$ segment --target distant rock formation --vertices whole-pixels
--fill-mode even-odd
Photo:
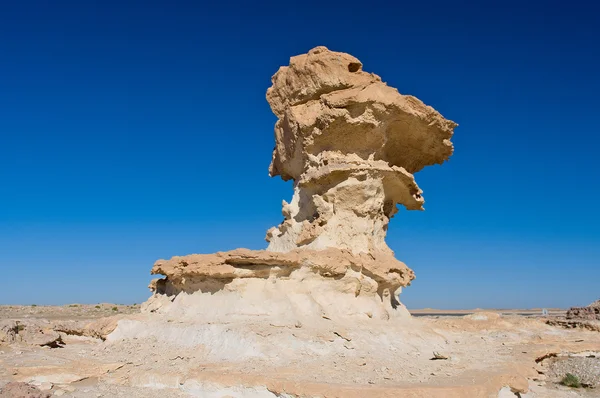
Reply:
[[[566,314],[566,319],[571,320],[596,320],[600,321],[600,300],[598,300],[585,307],[573,307],[568,310]]]
[[[232,312],[250,313],[258,308],[264,313],[279,317],[283,314],[310,315],[316,312],[333,316],[358,316],[387,319],[402,307],[397,299],[401,287],[408,286],[414,278],[414,272],[396,258],[385,241],[388,224],[399,204],[410,210],[423,210],[424,198],[412,174],[429,165],[441,164],[451,156],[453,149],[450,139],[457,125],[414,97],[401,94],[381,81],[380,76],[362,71],[362,62],[348,54],[330,51],[324,47],[316,47],[307,54],[292,57],[289,66],[281,67],[272,79],[272,85],[267,92],[267,100],[278,119],[275,126],[275,147],[269,171],[271,175],[294,181],[294,193],[290,203],[283,201],[283,222],[267,232],[268,249],[261,251],[238,249],[230,252],[202,255],[192,255],[157,261],[151,273],[167,276],[150,284],[155,296],[143,308],[156,312],[187,312],[217,304],[205,294],[201,300],[187,297],[196,293],[235,294],[237,299],[220,301],[221,308],[230,303]]]
[[[588,329],[588,330],[600,332],[600,300],[598,300],[585,307],[571,307],[566,313],[564,318],[551,318],[545,321],[547,324],[571,329],[572,328]]]

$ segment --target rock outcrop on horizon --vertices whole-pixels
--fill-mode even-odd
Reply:
[[[150,284],[155,294],[146,307],[152,311],[167,311],[180,292],[234,292],[244,298],[231,306],[233,311],[244,311],[238,306],[263,307],[269,313],[278,313],[270,301],[288,301],[293,310],[306,314],[328,310],[339,315],[361,313],[370,317],[389,318],[400,303],[396,300],[402,286],[408,286],[414,278],[413,271],[395,258],[385,241],[388,225],[400,204],[409,210],[423,210],[424,199],[413,175],[426,166],[444,163],[454,151],[450,139],[457,125],[414,97],[400,94],[396,89],[388,86],[377,75],[363,71],[361,61],[348,54],[331,51],[324,47],[316,47],[307,54],[291,57],[289,66],[282,66],[272,78],[272,85],[267,91],[267,100],[278,119],[275,125],[275,146],[269,171],[271,176],[294,181],[294,192],[291,202],[283,201],[283,222],[267,231],[268,248],[263,251],[239,249],[228,252],[202,255],[198,254],[157,261],[151,273],[167,276]],[[368,304],[363,311],[336,304],[353,296],[355,305],[365,296],[389,309],[374,311]],[[310,304],[289,297],[294,292],[310,296]],[[331,294],[322,295],[326,284]],[[188,302],[187,307],[201,304]]]
[[[566,316],[566,320],[595,320],[600,321],[600,300],[596,300],[596,301],[585,307],[572,307],[567,311]]]

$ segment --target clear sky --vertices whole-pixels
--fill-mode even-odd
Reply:
[[[353,54],[388,84],[416,96],[459,124],[454,136],[455,154],[444,166],[432,166],[415,175],[426,199],[426,212],[400,211],[391,223],[387,241],[398,257],[414,269],[418,277],[400,298],[410,307],[564,307],[587,304],[600,297],[600,126],[600,7],[591,1],[412,2],[313,2],[75,1],[3,1],[0,6],[0,267],[4,281],[0,294],[0,304],[124,303],[143,302],[148,296],[149,270],[156,259],[244,247],[263,249],[265,230],[281,221],[281,199],[291,199],[291,184],[268,177],[275,119],[264,97],[272,74],[291,57],[318,45]]]

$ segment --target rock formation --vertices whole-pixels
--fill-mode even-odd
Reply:
[[[572,307],[567,311],[566,316],[566,320],[596,320],[600,321],[600,300],[598,300],[585,307]]]
[[[267,90],[267,99],[278,120],[275,127],[276,144],[270,168],[270,176],[280,175],[284,180],[294,179],[295,184],[294,195],[290,204],[283,202],[284,222],[267,233],[268,250],[285,252],[298,248],[321,250],[330,247],[350,250],[354,253],[392,254],[385,242],[388,220],[397,212],[396,205],[401,204],[409,210],[422,210],[424,200],[412,174],[429,165],[440,164],[449,158],[453,150],[450,140],[456,124],[443,118],[440,114],[414,97],[402,95],[381,81],[379,76],[362,71],[361,62],[348,54],[333,52],[319,46],[307,54],[291,58],[290,66],[281,68],[273,77],[273,86]]]
[[[546,324],[554,326],[558,326],[570,329],[574,328],[585,329],[600,332],[600,300],[598,300],[585,307],[572,307],[568,310],[563,318],[552,317],[546,320]]]
[[[192,255],[157,261],[151,273],[167,276],[150,284],[155,296],[144,307],[151,311],[165,312],[174,310],[173,302],[178,302],[180,311],[189,311],[191,307],[203,308],[200,312],[210,311],[210,300],[206,294],[201,304],[187,297],[196,293],[234,292],[231,312],[253,311],[259,307],[267,314],[298,313],[305,315],[328,312],[337,315],[354,315],[387,319],[400,307],[397,297],[401,287],[409,285],[415,274],[404,264],[397,260],[385,241],[387,227],[399,204],[410,210],[423,210],[424,198],[412,174],[429,165],[441,164],[451,156],[453,149],[450,139],[456,125],[416,98],[402,94],[387,85],[375,74],[364,72],[360,61],[348,54],[330,51],[324,47],[316,47],[307,54],[292,57],[289,66],[281,67],[272,78],[272,85],[267,92],[267,100],[278,119],[275,126],[275,145],[269,175],[294,180],[294,193],[290,203],[283,201],[283,222],[267,232],[268,249],[261,251],[243,249],[207,255]],[[309,299],[299,301],[298,294]],[[220,307],[228,301],[220,298]]]

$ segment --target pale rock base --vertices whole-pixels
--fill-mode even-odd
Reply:
[[[165,286],[157,291],[142,307],[142,311],[162,314],[182,320],[201,318],[215,322],[229,322],[233,320],[255,320],[259,317],[276,323],[294,325],[305,322],[312,322],[316,319],[330,319],[342,323],[353,323],[395,320],[410,322],[412,317],[403,305],[391,297],[389,291],[378,292],[378,284],[371,278],[359,272],[348,269],[345,275],[336,278],[326,277],[305,267],[291,271],[288,277],[248,278],[235,278],[230,281],[203,277],[186,277],[185,283],[186,291],[181,291],[167,281]]]

